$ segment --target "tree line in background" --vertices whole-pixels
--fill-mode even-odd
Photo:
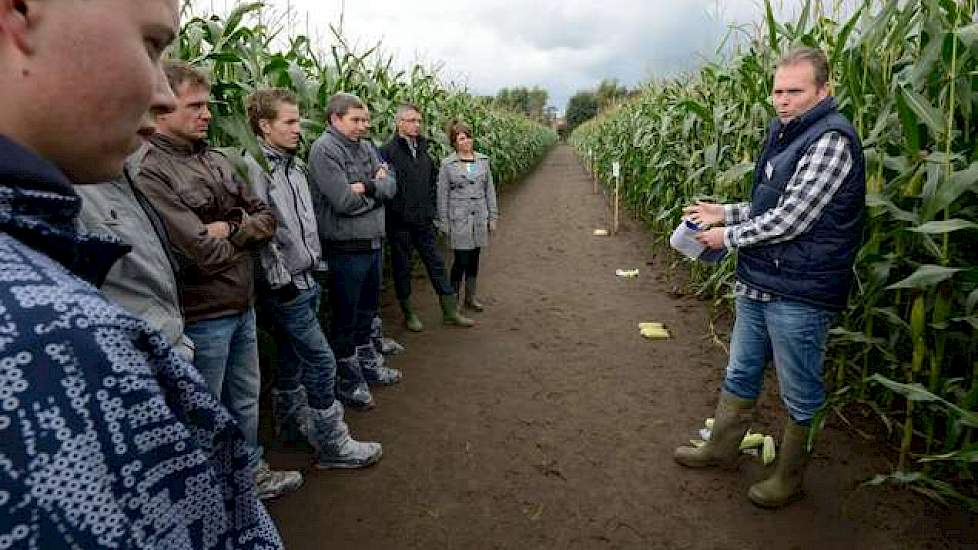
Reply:
[[[601,111],[612,107],[624,100],[634,96],[639,92],[635,90],[629,90],[616,79],[603,79],[594,90],[587,90],[579,91],[569,99],[565,112],[566,129],[569,133],[585,122],[595,117]]]
[[[834,391],[827,412],[847,422],[859,416],[878,420],[896,450],[893,468],[869,482],[903,484],[939,500],[978,509],[978,266],[978,144],[975,115],[978,110],[978,24],[974,23],[978,0],[863,0],[837,18],[824,15],[820,1],[807,0],[796,21],[777,22],[770,0],[765,0],[765,19],[727,59],[706,65],[692,75],[646,84],[641,94],[577,127],[571,141],[603,181],[609,182],[612,162],[621,161],[624,199],[664,242],[680,219],[683,207],[699,198],[731,203],[749,199],[754,161],[774,111],[769,98],[774,66],[780,53],[797,44],[825,48],[833,65],[832,86],[842,112],[854,123],[863,141],[867,160],[868,226],[855,269],[857,280],[848,308],[831,337],[825,375]],[[717,268],[690,263],[691,289],[722,304],[728,296],[735,260],[729,257]],[[588,109],[594,109],[594,101],[580,101]]]

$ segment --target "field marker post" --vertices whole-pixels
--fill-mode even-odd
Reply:
[[[617,235],[619,228],[619,212],[621,177],[621,166],[619,160],[612,163],[612,174],[615,181],[613,216],[612,234]]]
[[[589,148],[588,151],[589,163],[589,170],[592,180],[592,193],[597,195],[598,191],[597,173],[595,173],[594,166],[594,156],[593,149]]]

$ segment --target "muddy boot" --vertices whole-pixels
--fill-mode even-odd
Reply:
[[[296,389],[287,391],[272,389],[271,393],[272,397],[273,429],[274,436],[280,441],[293,443],[302,439],[302,434],[300,430],[303,415],[307,406],[307,395],[304,387],[300,386]]]
[[[735,464],[740,454],[739,446],[752,421],[755,401],[737,397],[722,390],[715,414],[714,426],[710,438],[702,447],[684,446],[678,447],[674,453],[674,459],[682,465],[693,468],[716,466],[728,467]]]
[[[385,385],[392,385],[398,383],[402,378],[402,373],[400,370],[386,367],[384,357],[376,351],[373,345],[368,344],[356,347],[357,357],[364,379],[368,384]]]
[[[751,486],[747,495],[753,503],[764,508],[775,508],[784,506],[800,498],[803,494],[803,479],[809,456],[807,446],[809,431],[809,427],[796,424],[788,418],[784,430],[783,439],[770,477]]]
[[[422,332],[424,328],[422,323],[413,308],[409,299],[399,300],[400,307],[404,316],[404,325],[409,331],[416,332]]]
[[[461,315],[458,306],[457,295],[440,295],[439,298],[443,316],[443,324],[447,325],[463,327],[471,327],[475,325],[475,321]]]
[[[368,387],[363,377],[357,356],[350,357],[337,360],[336,397],[348,407],[359,410],[367,410],[373,408],[375,404]]]
[[[372,322],[370,339],[376,350],[381,354],[385,356],[390,355],[395,355],[405,351],[404,346],[390,338],[384,337],[382,320],[379,316],[375,316]]]
[[[465,282],[465,300],[464,305],[468,308],[476,312],[480,312],[484,311],[484,307],[482,303],[478,301],[476,296],[477,290],[477,283],[476,278],[472,277],[473,278],[467,278]]]
[[[272,470],[266,461],[261,460],[257,468],[254,473],[255,477],[255,487],[258,498],[264,500],[276,498],[295,491],[303,484],[303,478],[300,472],[288,470]]]
[[[327,409],[309,409],[304,418],[303,431],[311,444],[317,451],[316,467],[322,469],[347,468],[362,468],[376,463],[382,457],[382,446],[375,442],[357,442],[350,436],[349,429],[344,420],[344,410],[340,401],[336,401]]]

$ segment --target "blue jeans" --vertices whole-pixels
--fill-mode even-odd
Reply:
[[[256,467],[262,455],[262,450],[258,440],[258,428],[260,377],[256,331],[255,312],[253,307],[242,313],[190,323],[185,326],[185,333],[197,345],[193,363],[204,379],[208,387],[228,409],[238,425],[251,449],[251,466]]]
[[[328,254],[329,272],[329,298],[332,311],[331,338],[337,358],[345,359],[354,355],[356,346],[369,344],[372,320],[378,314],[382,258],[380,249],[362,252],[346,253],[332,253]],[[340,372],[341,377],[345,374]]]
[[[389,227],[388,233],[391,250],[391,264],[396,295],[399,300],[406,300],[411,296],[412,254],[416,248],[434,289],[439,296],[455,294],[447,276],[445,265],[437,248],[435,229],[430,225],[409,225]]]
[[[807,425],[825,401],[825,387],[823,379],[823,361],[828,330],[835,317],[835,312],[789,299],[777,299],[765,302],[744,297],[736,297],[736,318],[731,340],[730,357],[723,386],[727,392],[745,399],[756,399],[761,392],[764,370],[768,361],[773,359],[779,382],[781,397],[792,419],[798,424]]]
[[[298,389],[300,384],[305,387],[309,405],[316,409],[328,409],[335,399],[334,388],[337,366],[335,358],[317,317],[321,293],[317,283],[311,289],[300,290],[299,297],[284,303],[274,296],[266,296],[265,302],[273,318],[278,354],[278,360],[274,386],[278,391],[289,391]]]

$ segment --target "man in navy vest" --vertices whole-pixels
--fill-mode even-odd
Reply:
[[[675,461],[692,468],[734,464],[739,454],[739,443],[750,426],[756,400],[761,390],[766,363],[773,358],[788,416],[778,456],[770,477],[750,487],[748,496],[759,507],[784,506],[801,495],[804,469],[809,455],[808,436],[813,417],[824,404],[823,359],[828,328],[837,314],[846,307],[854,260],[861,244],[865,197],[865,173],[860,141],[851,123],[838,112],[829,89],[829,67],[824,51],[801,47],[782,58],[775,73],[772,97],[777,114],[754,170],[754,186],[750,203],[724,205],[701,202],[684,210],[688,218],[701,226],[723,225],[703,231],[697,238],[710,249],[738,249],[735,289],[736,317],[728,363],[710,440],[701,448],[681,447],[675,450]]]

